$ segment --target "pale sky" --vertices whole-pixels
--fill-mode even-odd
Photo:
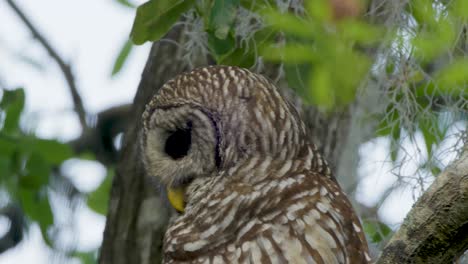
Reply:
[[[110,77],[113,63],[121,46],[129,35],[134,16],[134,10],[121,6],[114,1],[83,0],[79,1],[47,0],[18,0],[17,3],[24,11],[65,60],[71,62],[79,90],[88,113],[93,114],[112,106],[132,102],[149,50],[149,44],[135,47],[121,74],[114,78]],[[69,92],[61,72],[39,44],[34,41],[29,32],[4,1],[0,1],[0,81],[11,89],[20,86],[25,87],[27,100],[26,107],[27,117],[24,126],[36,132],[38,136],[45,138],[57,138],[64,141],[77,137],[81,133],[77,117],[73,111]],[[364,144],[360,150],[360,157],[367,157],[360,163],[359,174],[363,179],[358,188],[357,199],[364,204],[371,206],[375,204],[383,191],[396,182],[397,178],[390,173],[392,167],[388,162],[388,139],[380,138]],[[76,213],[77,223],[58,237],[65,243],[76,242],[80,250],[94,250],[101,244],[105,218],[82,205]],[[51,258],[42,240],[38,226],[33,225],[27,238],[19,246],[0,255],[0,263],[63,263],[63,259]],[[64,163],[63,168],[79,190],[86,192],[92,191],[99,185],[106,173],[105,168],[96,162],[73,159]],[[403,188],[391,196],[383,205],[379,213],[388,224],[395,226],[400,223],[411,207],[415,197],[413,189]],[[12,53],[27,54],[45,66],[44,70],[39,71],[11,56]],[[53,202],[54,212],[65,210],[58,202]],[[5,222],[0,219],[0,232],[5,229]],[[52,193],[51,200],[58,200]],[[145,2],[141,0],[134,3]]]
[[[134,17],[134,10],[122,6],[113,1],[83,0],[79,1],[47,0],[20,0],[15,1],[67,62],[71,62],[80,93],[88,113],[93,114],[113,106],[132,102],[149,50],[149,44],[134,48],[122,72],[114,78],[110,77],[114,61],[120,48],[128,37]],[[26,91],[26,107],[27,117],[24,125],[42,138],[58,138],[64,141],[78,137],[81,132],[77,117],[72,110],[71,98],[63,76],[56,64],[38,43],[34,41],[27,29],[4,1],[0,1],[0,81],[9,88],[24,87]],[[62,240],[69,243],[77,242],[80,250],[94,250],[101,244],[105,218],[84,206],[80,206],[76,215],[78,222],[58,237]],[[15,248],[0,255],[0,263],[63,263],[63,259],[52,258],[42,240],[38,226],[33,224],[27,238]],[[78,160],[66,161],[64,168],[72,181],[82,191],[92,191],[100,184],[106,172],[103,166],[96,162]],[[44,70],[39,71],[11,56],[12,53],[26,54],[45,66]],[[54,211],[63,210],[57,202],[52,202]],[[133,1],[139,3],[144,1]]]

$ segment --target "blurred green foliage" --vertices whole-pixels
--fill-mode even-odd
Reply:
[[[108,206],[108,200],[112,183],[114,172],[112,169],[109,169],[107,175],[104,180],[98,188],[94,191],[88,195],[87,204],[89,208],[96,212],[100,214],[105,215],[107,214]]]
[[[137,6],[133,3],[131,2],[133,1],[123,0],[116,0],[118,3],[126,7],[130,8],[134,8]]]
[[[94,264],[98,263],[98,257],[96,253],[97,252],[75,252],[71,255],[74,257],[78,258],[81,262],[83,264]]]
[[[0,187],[8,196],[10,203],[19,204],[28,221],[27,226],[34,222],[38,224],[45,242],[53,249],[53,240],[48,231],[54,224],[54,217],[50,202],[49,192],[52,174],[57,173],[61,164],[65,161],[76,156],[69,145],[56,140],[42,139],[22,131],[20,124],[20,118],[24,108],[25,100],[25,93],[21,87],[14,90],[2,90],[0,105]],[[109,191],[113,172],[109,169],[109,174],[97,190],[88,194],[87,205],[99,214],[106,215]],[[87,263],[95,263],[90,261],[95,261],[94,252],[75,252],[75,255]]]
[[[363,228],[372,243],[379,243],[385,240],[386,238],[390,238],[393,232],[392,231],[387,225],[381,222],[377,221],[364,221],[363,224]]]
[[[376,44],[382,39],[384,31],[378,27],[355,19],[333,20],[331,7],[328,1],[306,1],[306,14],[302,17],[291,14],[284,14],[272,9],[264,11],[264,15],[266,22],[279,32],[285,35],[283,43],[273,43],[263,50],[262,54],[266,60],[285,63],[286,77],[289,83],[307,102],[322,107],[325,111],[348,104],[353,101],[359,84],[363,81],[371,65],[371,58],[357,48]]]
[[[0,103],[0,117],[1,122],[0,135],[0,185],[12,201],[20,204],[29,220],[38,223],[45,241],[51,246],[51,242],[47,233],[47,229],[53,225],[53,216],[47,191],[50,177],[54,169],[64,161],[72,156],[72,152],[69,146],[54,140],[47,140],[38,138],[32,135],[23,133],[20,127],[20,118],[24,107],[25,97],[23,88],[19,88],[14,90],[3,90],[3,94]]]
[[[113,68],[111,74],[111,76],[114,76],[118,74],[122,69],[133,48],[133,45],[131,41],[130,40],[126,40],[119,52],[117,57],[114,63]]]

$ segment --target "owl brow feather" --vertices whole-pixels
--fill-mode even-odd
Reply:
[[[215,138],[216,142],[215,147],[215,164],[218,169],[220,168],[222,161],[220,153],[220,149],[221,135],[220,130],[218,126],[219,118],[214,113],[207,111],[203,109],[198,109],[201,111],[209,118],[215,131]]]

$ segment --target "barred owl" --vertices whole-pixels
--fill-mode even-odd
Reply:
[[[145,156],[144,162],[149,175],[157,177],[166,188],[170,203],[180,212],[172,220],[165,234],[163,245],[163,263],[366,263],[370,261],[365,236],[350,203],[332,175],[326,162],[309,139],[305,126],[296,110],[279,94],[274,85],[262,76],[241,68],[224,66],[211,66],[197,69],[179,76],[165,84],[147,105],[143,117],[142,148]]]

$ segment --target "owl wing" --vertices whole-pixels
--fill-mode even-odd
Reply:
[[[278,195],[281,199],[282,203],[276,203],[276,199],[270,199],[271,204],[279,210],[267,210],[239,229],[237,240],[226,247],[225,253],[217,258],[227,263],[359,263],[368,263],[370,259],[364,234],[357,218],[354,214],[350,203],[335,181],[329,178],[321,177],[309,177],[315,179],[309,182],[305,181],[298,185],[291,184],[290,189],[285,188],[283,195]]]
[[[195,219],[185,222],[190,224],[177,234],[173,234],[177,239],[165,242],[169,245],[180,247],[173,249],[171,256],[185,263],[334,263],[368,263],[367,246],[361,226],[348,200],[334,180],[309,172],[292,175],[273,181],[261,182],[253,186],[234,186],[220,199],[213,198],[214,202],[204,208],[212,214],[199,214],[204,217]],[[242,190],[242,195],[232,195],[238,193]]]

